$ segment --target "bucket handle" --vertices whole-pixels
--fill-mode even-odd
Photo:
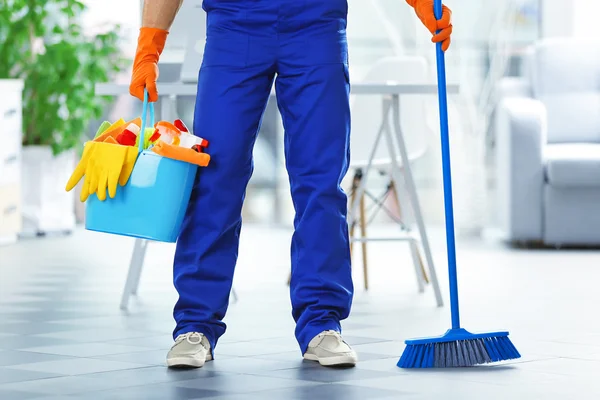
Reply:
[[[147,114],[148,108],[150,113],[150,122],[151,126],[154,126],[155,119],[154,110],[154,103],[148,101],[148,93],[147,89],[144,89],[144,96],[142,113],[141,120],[142,118],[141,129],[139,139],[138,149],[140,154],[144,150],[145,136]]]

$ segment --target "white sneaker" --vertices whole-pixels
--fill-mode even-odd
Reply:
[[[175,340],[174,344],[168,353],[167,358],[167,367],[183,368],[188,367],[199,368],[204,366],[205,362],[213,359],[210,350],[210,343],[204,334],[196,332],[190,332],[188,333],[179,335]]]
[[[355,366],[358,360],[355,351],[344,341],[339,333],[330,329],[321,333],[312,339],[304,356],[305,360],[318,361],[322,366],[339,367],[351,367]]]

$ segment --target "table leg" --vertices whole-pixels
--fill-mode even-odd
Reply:
[[[398,95],[393,95],[392,100],[393,130],[395,135],[399,151],[402,159],[406,186],[413,208],[422,244],[429,269],[430,277],[438,306],[440,307],[444,304],[435,269],[430,246],[421,209],[416,190],[416,186],[413,179],[410,163],[400,124],[400,101]],[[394,165],[393,176],[396,176],[399,169],[395,157],[392,161]]]

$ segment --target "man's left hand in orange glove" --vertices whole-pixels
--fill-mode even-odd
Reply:
[[[406,0],[408,4],[414,8],[417,15],[421,21],[433,35],[432,41],[435,43],[442,42],[442,50],[445,52],[449,47],[451,42],[452,26],[451,19],[452,13],[450,9],[444,5],[443,10],[442,18],[439,20],[436,19],[434,11],[434,0]]]

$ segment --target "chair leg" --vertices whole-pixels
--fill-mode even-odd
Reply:
[[[409,243],[413,264],[415,269],[416,277],[418,288],[419,293],[423,293],[425,289],[425,279],[423,273],[422,266],[417,245],[416,240],[411,240]]]
[[[134,286],[133,286],[131,294],[136,295],[138,291],[139,285],[141,278],[142,267],[145,259],[145,256],[147,251],[148,243],[150,243],[146,240],[142,240],[142,243],[140,244],[141,248],[139,254],[140,258],[138,262],[141,266],[136,270],[136,274],[134,277]]]
[[[120,308],[123,310],[127,310],[130,296],[134,293],[138,285],[142,270],[145,250],[145,240],[140,239],[136,239],[135,242],[124,289],[122,293]]]
[[[232,298],[234,303],[237,303],[238,301],[238,296],[236,291],[234,287],[232,287],[230,294],[230,295]]]
[[[425,269],[425,265],[422,258],[421,253],[418,246],[416,246],[416,252],[418,257],[419,263],[423,278],[426,284],[430,284],[430,282],[429,278]]]
[[[356,197],[356,191],[359,186],[360,182],[360,176],[358,171],[356,171],[353,180],[352,187],[350,193],[351,193],[350,198],[350,204],[354,204]],[[354,243],[353,241],[355,232],[355,225],[354,220],[355,219],[351,218],[352,222],[350,226],[349,234],[350,244],[350,253],[352,259]]]
[[[393,197],[392,201],[393,201],[395,206],[397,207],[399,220],[402,222],[402,207],[398,199],[399,198],[396,186],[395,185],[394,180],[392,179],[389,184],[389,189],[391,190]]]
[[[366,230],[366,215],[365,198],[363,194],[360,200],[360,219],[361,239],[363,239],[361,243],[362,247],[363,274],[364,276],[364,287],[367,291],[369,287],[368,280],[368,270],[367,243],[365,239],[367,235]]]

